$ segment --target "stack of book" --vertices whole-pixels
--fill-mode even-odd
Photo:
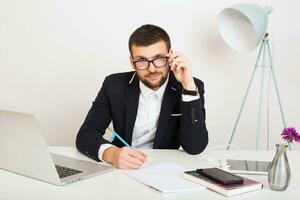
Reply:
[[[195,170],[196,171],[185,171],[182,175],[182,177],[193,182],[201,184],[201,185],[206,187],[209,189],[219,193],[225,196],[233,196],[239,194],[248,192],[258,190],[263,188],[263,184],[245,177],[240,177],[243,178],[243,183],[239,184],[222,184],[212,180],[209,178],[202,175]]]

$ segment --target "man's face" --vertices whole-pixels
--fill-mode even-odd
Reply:
[[[136,46],[134,45],[131,47],[132,55],[130,58],[132,66],[134,67],[139,78],[145,85],[154,90],[157,90],[166,81],[169,70],[168,59],[166,56],[168,54],[168,50],[164,41],[161,41],[156,43],[149,46]],[[152,61],[150,60],[154,60],[153,62],[147,63],[147,61]],[[140,66],[144,69],[136,69]],[[146,69],[148,63],[149,67]]]

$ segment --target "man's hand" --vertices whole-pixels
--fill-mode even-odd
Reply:
[[[174,52],[174,54],[172,51],[166,55],[169,57],[169,63],[171,71],[173,71],[174,74],[176,78],[182,85],[184,89],[189,90],[196,90],[196,86],[193,79],[190,63],[189,61],[182,53],[178,52]]]
[[[110,147],[103,152],[103,160],[104,160],[110,163],[115,167],[121,169],[137,169],[141,167],[147,160],[147,155],[141,151],[140,151],[136,149],[132,149],[125,147],[121,148],[117,147]]]

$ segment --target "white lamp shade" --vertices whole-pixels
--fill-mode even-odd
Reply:
[[[219,29],[221,34],[223,38],[229,46],[238,51],[250,52],[256,48],[264,36],[267,30],[268,22],[268,15],[272,10],[272,8],[267,6],[263,8],[257,5],[253,4],[238,4],[228,8],[224,9],[219,16]]]

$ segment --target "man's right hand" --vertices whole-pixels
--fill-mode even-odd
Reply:
[[[110,163],[115,167],[121,169],[137,169],[141,167],[147,160],[147,155],[141,151],[140,151],[136,149],[132,149],[125,147],[121,148],[117,147],[110,147],[103,152],[103,160],[104,160]]]

